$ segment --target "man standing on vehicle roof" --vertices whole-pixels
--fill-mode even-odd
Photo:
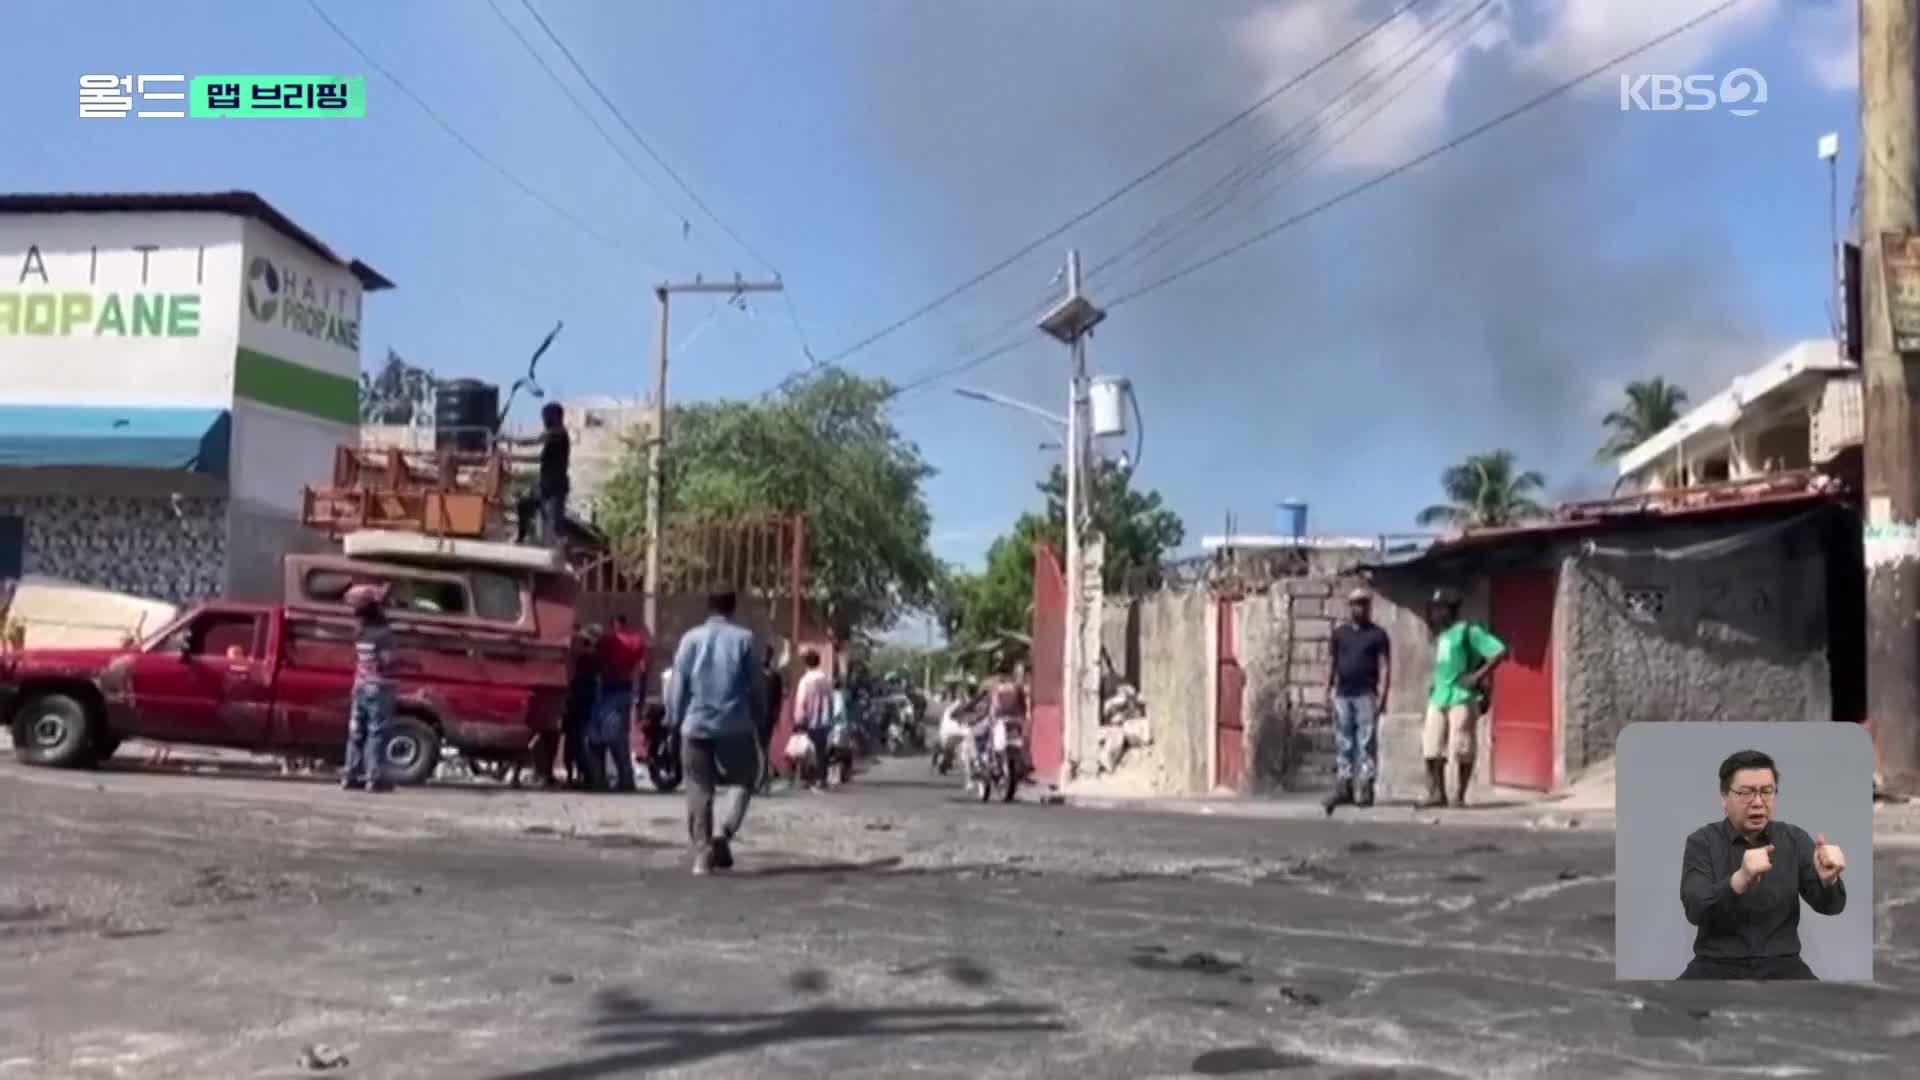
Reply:
[[[740,829],[760,773],[757,731],[766,700],[753,632],[733,621],[738,598],[730,591],[709,596],[707,620],[682,635],[675,656],[668,700],[669,723],[681,731],[688,796],[689,835],[694,852],[693,872],[697,875],[733,867],[730,842]],[[713,812],[716,788],[722,785],[735,787],[734,803],[718,838],[714,834]]]
[[[348,590],[346,600],[356,616],[355,651],[355,675],[351,695],[347,753],[341,787],[349,790],[364,786],[367,791],[386,791],[392,789],[381,769],[394,702],[393,691],[389,678],[392,664],[392,630],[384,613],[384,591],[380,586],[361,585]]]
[[[570,437],[565,427],[563,407],[557,403],[547,403],[541,410],[542,432],[530,438],[506,440],[509,445],[520,447],[540,446],[536,493],[520,499],[516,507],[518,520],[516,543],[528,543],[536,518],[540,524],[544,543],[559,544],[567,497],[570,493]]]
[[[624,614],[615,614],[599,643],[600,683],[588,739],[588,755],[597,768],[604,768],[604,761],[609,755],[613,758],[614,791],[629,792],[637,790],[631,744],[631,725],[636,686],[643,686],[648,639],[644,631],[632,624]]]

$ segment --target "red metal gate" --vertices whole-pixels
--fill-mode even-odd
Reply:
[[[831,635],[815,623],[807,604],[806,531],[803,514],[764,514],[718,519],[680,517],[668,520],[662,553],[658,625],[647,628],[652,636],[650,667],[656,671],[673,656],[681,634],[704,619],[707,592],[728,587],[738,594],[738,619],[769,644],[776,637],[786,640],[787,663],[783,671],[785,690],[772,747],[776,765],[785,765],[783,748],[790,729],[792,692],[801,673],[799,654],[804,645],[819,651],[827,671],[836,670]],[[576,571],[581,584],[576,620],[579,625],[603,624],[618,613],[640,623],[645,607],[643,576],[645,549],[643,541],[611,551]],[[658,691],[658,683],[652,679],[648,691]]]
[[[1244,781],[1246,766],[1246,741],[1243,705],[1246,676],[1238,661],[1235,643],[1235,598],[1223,596],[1217,599],[1216,640],[1217,673],[1214,733],[1215,739],[1215,767],[1213,781],[1215,787],[1239,791]]]
[[[1508,647],[1508,658],[1495,669],[1491,699],[1492,780],[1495,784],[1538,790],[1553,789],[1557,751],[1553,658],[1553,621],[1558,579],[1554,570],[1519,570],[1502,573],[1492,581],[1491,629]]]
[[[1031,647],[1031,746],[1035,776],[1045,782],[1058,784],[1065,756],[1064,737],[1064,695],[1066,627],[1066,581],[1059,558],[1049,545],[1039,544],[1034,547],[1034,572],[1030,631]]]

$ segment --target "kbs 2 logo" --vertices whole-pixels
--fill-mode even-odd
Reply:
[[[1621,75],[1620,80],[1620,111],[1710,111],[1719,107],[1737,117],[1753,117],[1768,100],[1768,85],[1764,76],[1752,68],[1738,68],[1721,77],[1706,75]]]

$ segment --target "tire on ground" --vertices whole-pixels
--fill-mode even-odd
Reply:
[[[402,713],[394,716],[389,727],[385,743],[379,750],[379,761],[384,778],[395,785],[410,786],[425,784],[432,776],[440,761],[441,738],[438,732],[424,719],[414,714]]]
[[[56,767],[83,767],[94,763],[94,722],[84,704],[73,696],[61,693],[42,693],[30,697],[15,710],[11,727],[16,758],[26,764]]]

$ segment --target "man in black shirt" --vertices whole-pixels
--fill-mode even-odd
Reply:
[[[1328,690],[1336,743],[1336,787],[1322,804],[1329,817],[1337,806],[1346,804],[1371,805],[1374,797],[1375,759],[1378,714],[1387,697],[1391,678],[1390,641],[1386,631],[1371,620],[1371,594],[1362,588],[1348,594],[1349,617],[1334,628],[1330,641],[1330,672]]]
[[[1761,751],[1743,750],[1728,757],[1719,768],[1719,786],[1726,817],[1698,829],[1686,839],[1680,893],[1687,920],[1697,928],[1693,957],[1680,979],[1817,979],[1802,959],[1798,928],[1801,899],[1818,914],[1833,916],[1845,910],[1846,892],[1840,877],[1846,865],[1842,849],[1795,826],[1772,819],[1779,788],[1779,772],[1772,759]]]
[[[543,431],[532,438],[509,441],[517,447],[539,446],[537,487],[534,494],[522,498],[517,505],[518,527],[516,543],[527,543],[537,518],[546,543],[558,543],[566,502],[570,489],[570,438],[564,424],[564,409],[557,403],[547,403],[541,410]]]

